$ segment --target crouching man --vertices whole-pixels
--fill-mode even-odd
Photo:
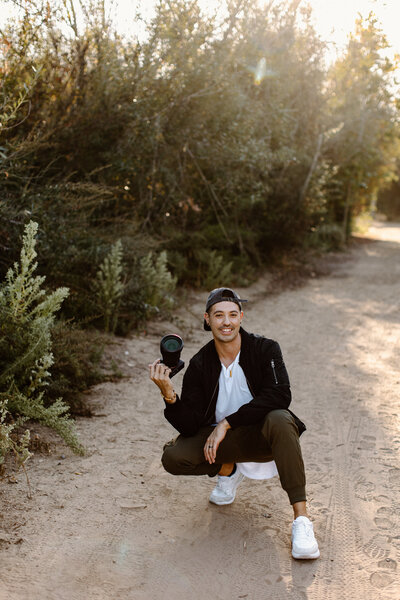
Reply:
[[[210,496],[209,501],[219,506],[234,502],[237,488],[245,476],[256,479],[265,479],[278,473],[283,488],[287,493],[294,512],[292,528],[292,556],[297,559],[315,559],[320,555],[312,524],[307,515],[304,465],[298,436],[305,430],[304,424],[288,409],[291,399],[289,379],[278,342],[246,332],[241,326],[243,318],[242,301],[232,289],[218,288],[209,293],[204,316],[204,329],[212,332],[213,339],[199,350],[191,360],[184,376],[181,397],[177,395],[169,377],[170,369],[157,360],[150,366],[150,379],[158,386],[165,401],[165,417],[180,434],[176,440],[165,446],[162,461],[164,468],[173,475],[206,475],[217,478],[217,483]]]

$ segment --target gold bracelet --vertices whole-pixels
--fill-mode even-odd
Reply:
[[[171,398],[166,397],[161,391],[161,395],[165,402],[170,403],[174,403],[176,400],[176,394],[174,391],[174,396]]]

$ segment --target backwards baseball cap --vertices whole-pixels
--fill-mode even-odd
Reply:
[[[215,304],[220,302],[229,301],[233,302],[239,306],[240,310],[242,310],[241,303],[248,301],[244,299],[240,299],[238,295],[232,290],[228,288],[216,288],[210,292],[207,300],[205,312],[208,313],[210,308]],[[205,319],[203,326],[206,331],[211,331],[211,327],[207,323]]]

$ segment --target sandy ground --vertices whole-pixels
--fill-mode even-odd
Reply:
[[[205,293],[192,294],[173,322],[153,324],[147,333],[119,343],[115,350],[129,376],[117,383],[101,384],[89,396],[97,417],[78,421],[80,436],[87,449],[86,457],[76,457],[59,442],[49,456],[37,454],[28,464],[33,496],[29,501],[23,474],[17,476],[17,483],[0,482],[0,600],[201,600],[205,599],[292,600],[398,600],[400,596],[399,573],[400,531],[399,527],[400,481],[399,449],[400,335],[400,226],[377,224],[351,252],[339,257],[330,276],[310,279],[303,287],[272,295],[268,276],[243,292],[248,299],[244,325],[247,329],[279,340],[291,379],[294,398],[292,408],[308,425],[302,444],[308,479],[309,507],[322,554],[318,561],[294,561],[290,554],[290,530],[292,511],[277,478],[264,482],[246,480],[240,487],[234,504],[221,508],[207,503],[214,482],[207,478],[174,478],[162,470],[159,457],[164,442],[175,436],[172,428],[163,418],[161,397],[147,376],[146,365],[157,356],[160,336],[168,332],[180,332],[186,341],[183,356],[186,361],[210,336],[201,329]]]

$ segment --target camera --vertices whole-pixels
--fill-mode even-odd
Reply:
[[[160,349],[162,357],[161,363],[163,363],[171,369],[169,376],[171,378],[179,372],[184,366],[184,362],[179,358],[184,345],[182,338],[176,334],[167,334],[161,340],[160,345]]]

